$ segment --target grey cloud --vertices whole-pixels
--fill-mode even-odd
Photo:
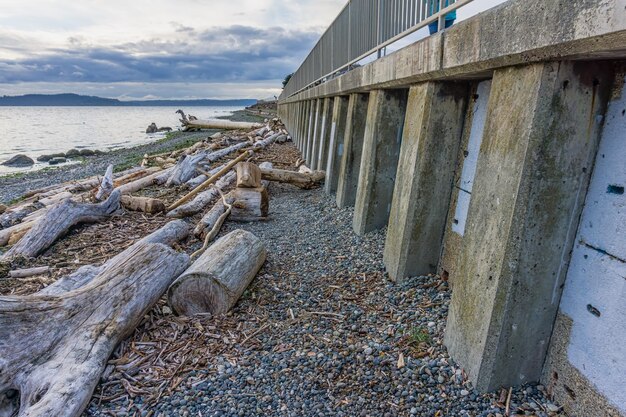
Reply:
[[[278,27],[258,28],[243,26],[233,26],[225,28],[214,28],[200,32],[176,23],[172,23],[179,35],[179,40],[152,39],[106,47],[96,47],[82,44],[74,38],[67,50],[49,50],[46,55],[39,54],[21,60],[0,62],[0,83],[33,82],[70,82],[77,81],[110,83],[117,82],[234,82],[282,79],[284,75],[295,70],[307,52],[317,39],[320,33],[312,31],[293,31]]]

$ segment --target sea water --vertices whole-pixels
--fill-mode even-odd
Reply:
[[[0,107],[0,163],[17,154],[25,154],[34,160],[40,155],[65,152],[73,148],[107,151],[143,144],[163,138],[166,133],[145,134],[146,129],[153,121],[159,127],[170,126],[174,131],[181,127],[176,107],[12,107]],[[228,115],[242,107],[189,107],[184,110],[201,119],[205,119]],[[0,166],[0,175],[34,170],[49,166],[47,163],[37,163],[33,166],[24,168]]]

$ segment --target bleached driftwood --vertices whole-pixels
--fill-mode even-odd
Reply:
[[[173,168],[169,168],[164,170],[156,172],[144,177],[120,186],[116,189],[120,191],[121,194],[130,194],[140,190],[158,183],[158,179],[162,176],[168,176]]]
[[[9,273],[9,277],[14,278],[25,278],[39,275],[48,274],[50,273],[50,269],[47,265],[43,267],[36,267],[32,268],[24,269],[11,270]]]
[[[14,235],[22,236],[36,224],[37,220],[36,218],[35,220],[25,221],[16,225],[0,230],[0,246],[4,246],[15,240]]]
[[[168,303],[180,315],[191,315],[201,313],[224,314],[234,305],[260,269],[266,258],[266,250],[264,244],[252,233],[238,229],[222,237],[207,249],[168,289]]]
[[[141,240],[99,267],[82,267],[71,280],[63,279],[36,294],[25,296],[0,296],[0,416],[41,417],[59,416],[78,417],[83,412],[114,348],[136,328],[146,313],[158,300],[171,284],[189,266],[189,257],[173,250],[164,243],[188,230],[188,225],[180,221],[165,234],[161,233],[160,239]]]
[[[256,188],[236,188],[228,194],[234,199],[231,212],[230,219],[234,221],[257,221],[267,219],[269,208],[269,199],[267,191],[264,187],[260,187]]]
[[[188,118],[182,110],[177,111],[181,116],[180,120],[183,126],[184,131],[190,130],[211,129],[222,129],[226,130],[245,129],[255,129],[263,126],[257,123],[243,122],[235,122],[221,119],[203,120]]]
[[[198,167],[202,163],[212,163],[230,154],[238,151],[250,145],[250,142],[242,142],[211,153],[201,152],[195,155],[181,157],[171,173],[171,174],[166,183],[167,186],[179,185],[188,181],[196,175]]]
[[[241,162],[236,165],[237,181],[236,187],[241,188],[257,188],[261,186],[261,171],[257,165],[251,162]]]
[[[166,216],[180,218],[194,215],[200,212],[214,199],[220,194],[216,189],[223,190],[233,185],[236,179],[236,174],[232,171],[227,173],[215,183],[215,187],[199,193],[190,201],[168,212]]]
[[[325,175],[325,171],[315,171],[308,173],[299,172],[277,169],[261,169],[262,178],[266,180],[287,183],[291,184],[303,189],[309,189],[318,186],[321,181],[324,180]]]
[[[171,211],[181,206],[186,203],[212,184],[216,182],[220,178],[232,169],[237,163],[250,156],[252,152],[248,151],[240,155],[236,158],[225,165],[224,165],[222,169],[213,175],[204,182],[198,186],[193,190],[178,200],[169,207],[168,206],[168,211]]]
[[[108,166],[104,176],[103,177],[98,190],[94,198],[98,201],[102,201],[108,197],[114,189],[113,170],[113,164],[108,165]]]
[[[202,218],[197,224],[194,230],[194,235],[200,238],[204,238],[208,232],[212,230],[218,222],[220,218],[227,210],[229,206],[231,206],[235,199],[229,194],[223,199],[219,199],[213,206]]]
[[[159,199],[152,198],[146,197],[137,197],[128,195],[124,195],[121,199],[121,203],[124,208],[128,210],[134,211],[138,211],[146,213],[153,214],[165,211],[165,205],[163,201]]]
[[[71,200],[66,200],[53,207],[46,212],[19,242],[2,257],[6,259],[16,256],[31,257],[36,256],[52,245],[58,238],[68,232],[71,227],[80,223],[101,221],[106,218],[119,209],[121,195],[118,190],[114,190],[107,200],[99,204],[87,204],[77,203]]]

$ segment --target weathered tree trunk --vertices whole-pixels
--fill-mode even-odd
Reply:
[[[162,176],[167,177],[170,173],[173,168],[169,168],[164,170],[153,173],[145,177],[130,182],[120,186],[116,189],[122,194],[130,194],[140,190],[158,183],[158,179]]]
[[[261,172],[259,168],[256,164],[249,162],[241,162],[236,165],[237,181],[236,187],[241,188],[257,188],[261,186]]]
[[[202,218],[198,223],[194,231],[194,235],[201,238],[204,238],[206,234],[213,229],[219,219],[225,212],[227,208],[221,198],[215,204]],[[231,205],[234,201],[234,198],[229,194],[225,197],[227,204]]]
[[[128,195],[124,195],[121,199],[121,203],[124,208],[128,210],[134,211],[138,211],[151,214],[162,212],[166,210],[165,204],[162,200],[153,198],[145,197],[136,197]]]
[[[264,220],[267,218],[269,210],[269,197],[266,189],[262,187],[257,188],[236,188],[228,194],[234,199],[230,219],[234,221],[255,221]]]
[[[178,218],[186,217],[194,215],[200,212],[214,199],[219,196],[219,192],[215,188],[222,190],[232,186],[236,179],[236,174],[233,172],[228,172],[220,179],[215,183],[215,187],[202,192],[198,193],[193,200],[178,207],[168,212],[166,216]]]
[[[168,302],[177,313],[183,315],[191,315],[201,313],[224,314],[234,305],[262,266],[266,258],[266,250],[264,245],[256,236],[249,232],[241,230],[236,230],[219,239],[202,254],[168,289]]]
[[[274,181],[292,184],[303,189],[309,189],[318,186],[321,181],[324,180],[325,175],[325,171],[314,171],[311,173],[305,173],[285,170],[277,169],[261,169],[262,178],[270,181]]]
[[[4,229],[0,230],[0,246],[4,246],[8,244],[12,240],[12,236],[19,234],[23,236],[23,232],[29,230],[36,224],[37,220],[33,220],[29,221],[25,221],[14,226]]]
[[[146,313],[156,302],[171,284],[189,265],[189,256],[177,252],[162,243],[149,240],[141,240],[100,267],[84,267],[75,273],[73,279],[63,279],[36,294],[28,296],[0,296],[0,416],[37,417],[61,416],[78,417],[86,407],[109,357],[118,343],[131,334]],[[170,227],[170,233],[162,238],[169,239],[189,228],[183,221],[175,227]]]
[[[257,123],[245,122],[237,122],[226,120],[216,119],[202,120],[196,119],[198,120],[188,120],[187,122],[183,122],[184,130],[216,129],[229,130],[235,130],[239,129],[243,130],[252,129],[256,129],[262,127],[262,124]]]
[[[77,203],[71,200],[66,200],[48,210],[46,214],[38,220],[36,225],[14,246],[2,257],[9,258],[16,256],[32,257],[36,256],[52,245],[58,238],[68,232],[71,227],[79,223],[92,222],[100,221],[106,218],[119,209],[121,193],[116,189],[105,202],[98,204],[85,204]]]

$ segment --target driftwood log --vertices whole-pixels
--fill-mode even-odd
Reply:
[[[106,199],[110,195],[114,188],[113,171],[113,165],[109,165],[101,182],[98,190],[94,197],[98,201],[102,201]]]
[[[251,162],[241,162],[236,165],[237,180],[236,187],[241,188],[257,188],[261,186],[261,171],[259,167],[255,164]]]
[[[252,233],[238,229],[222,237],[207,249],[168,289],[168,302],[175,312],[181,315],[190,315],[202,313],[224,314],[234,305],[255,276],[265,261],[266,257],[266,250],[264,244]]]
[[[177,110],[177,113],[181,115],[180,123],[181,121],[184,131],[190,130],[211,129],[222,129],[226,130],[243,129],[256,129],[262,127],[262,125],[257,123],[243,122],[235,122],[221,119],[207,120],[201,120],[194,118],[190,115],[189,119],[182,110]]]
[[[325,175],[325,171],[314,171],[310,173],[298,172],[279,169],[269,169],[261,168],[262,179],[292,184],[293,185],[303,189],[310,189],[318,186],[320,182],[324,180]]]
[[[236,188],[227,195],[234,200],[232,207],[230,220],[237,221],[242,221],[246,222],[263,220],[267,219],[269,208],[269,197],[266,188],[262,187],[256,188]]]
[[[189,230],[184,222],[178,221],[176,225],[158,231],[149,239],[143,239],[99,267],[82,267],[71,280],[59,279],[60,284],[49,287],[38,293],[27,296],[0,296],[0,416],[39,417],[63,416],[78,417],[86,407],[114,348],[136,328],[146,313],[158,300],[171,284],[189,266],[189,257],[173,250],[164,244]]]
[[[79,223],[94,222],[100,221],[108,217],[119,209],[121,195],[118,190],[114,190],[107,200],[99,204],[87,204],[77,203],[71,200],[66,200],[48,210],[15,246],[14,246],[2,257],[7,259],[15,256],[32,257],[36,256],[48,248],[60,237],[69,231],[71,227]]]
[[[201,163],[212,163],[230,154],[238,151],[246,147],[250,146],[250,142],[245,141],[211,153],[201,152],[195,155],[188,156],[184,155],[178,161],[166,183],[167,186],[182,185],[197,175],[197,169]]]
[[[13,270],[9,272],[9,277],[14,278],[25,278],[45,274],[49,275],[50,269],[47,265],[42,267],[36,267],[25,269],[21,269]]]
[[[142,189],[159,183],[158,180],[161,176],[167,177],[170,173],[173,168],[169,168],[164,170],[160,170],[144,177],[135,180],[119,186],[116,190],[119,190],[121,194],[130,194],[134,192],[138,191]]]
[[[235,183],[236,175],[234,172],[228,172],[214,184],[214,187],[199,193],[190,201],[170,211],[166,215],[167,217],[180,218],[192,216],[204,210],[210,202],[219,196],[219,190],[223,190],[230,187]]]
[[[212,230],[218,222],[221,217],[226,211],[228,207],[226,206],[231,206],[234,201],[234,199],[229,193],[225,198],[227,205],[225,205],[223,199],[220,198],[214,205],[202,218],[197,224],[194,230],[194,235],[200,238],[204,238],[208,232]]]
[[[162,200],[153,198],[145,197],[137,197],[128,195],[124,195],[121,199],[121,203],[124,208],[131,211],[138,211],[146,213],[153,214],[165,211],[166,206]]]
[[[227,173],[239,162],[251,155],[250,150],[240,155],[236,158],[225,165],[220,170],[190,192],[184,196],[168,207],[168,211],[171,211],[183,205],[196,196]]]

